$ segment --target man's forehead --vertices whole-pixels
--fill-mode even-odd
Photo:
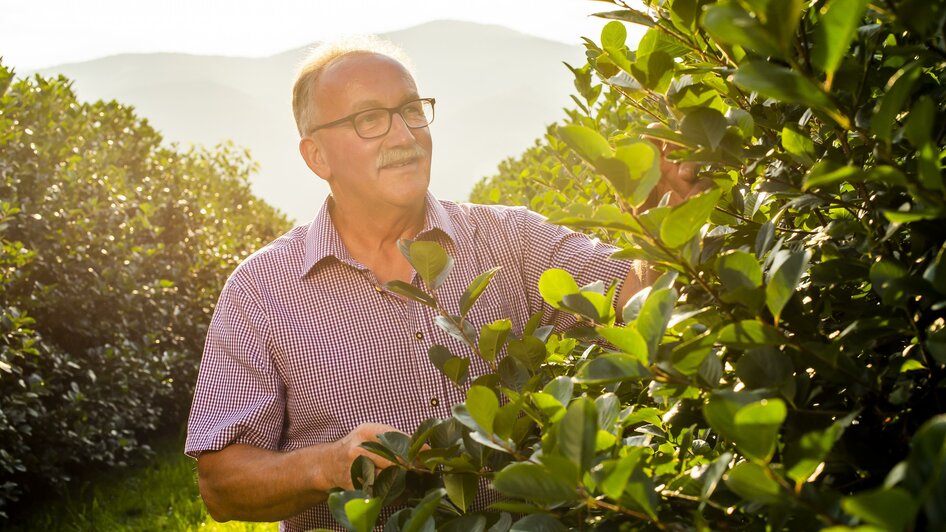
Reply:
[[[328,89],[347,88],[354,84],[365,84],[370,85],[373,81],[392,76],[400,77],[407,85],[416,90],[416,85],[410,73],[403,65],[393,58],[380,54],[369,52],[354,52],[341,57],[328,64],[319,78],[319,85],[316,89]]]

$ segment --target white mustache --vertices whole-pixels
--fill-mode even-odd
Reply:
[[[427,157],[427,153],[425,149],[419,145],[415,144],[410,148],[398,148],[380,152],[378,159],[378,168],[382,168],[388,166],[395,165]]]

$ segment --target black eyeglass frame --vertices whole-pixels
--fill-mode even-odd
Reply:
[[[397,107],[387,108],[375,108],[365,109],[331,122],[319,125],[309,130],[308,135],[312,134],[319,130],[344,124],[350,122],[356,134],[361,138],[367,140],[382,137],[388,133],[393,123],[393,115],[396,113],[401,116],[408,128],[413,129],[418,129],[429,126],[434,120],[436,98],[418,98],[407,102]],[[360,115],[370,112],[376,112],[379,111],[387,111],[388,115],[388,126],[386,130],[380,134],[369,137],[363,136],[355,125],[355,119]],[[425,102],[429,103],[431,112],[430,120],[422,126],[411,126],[407,121],[402,112],[406,107],[417,102]]]

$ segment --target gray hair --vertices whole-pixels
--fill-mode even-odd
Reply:
[[[341,58],[353,54],[379,54],[395,60],[412,73],[413,69],[405,53],[398,47],[389,41],[373,35],[346,38],[322,43],[311,49],[308,55],[298,68],[293,87],[292,108],[298,132],[301,138],[312,126],[312,102],[314,90],[320,76],[329,65]]]

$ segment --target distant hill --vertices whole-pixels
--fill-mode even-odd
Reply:
[[[113,99],[132,105],[171,141],[211,146],[228,138],[249,149],[262,168],[253,180],[254,190],[264,199],[300,222],[312,219],[329,188],[308,169],[297,152],[298,139],[291,112],[291,86],[296,67],[306,54],[306,48],[299,48],[265,58],[241,58],[164,53],[118,55],[81,63],[60,65],[37,71],[44,75],[63,74],[72,79],[78,96],[83,100]],[[437,116],[432,128],[434,149],[431,190],[441,199],[465,200],[474,182],[494,172],[498,163],[507,157],[518,155],[562,115],[561,107],[571,106],[572,76],[561,62],[583,65],[583,49],[522,34],[502,27],[455,21],[438,21],[383,35],[403,48],[414,62],[420,94],[437,98]]]

